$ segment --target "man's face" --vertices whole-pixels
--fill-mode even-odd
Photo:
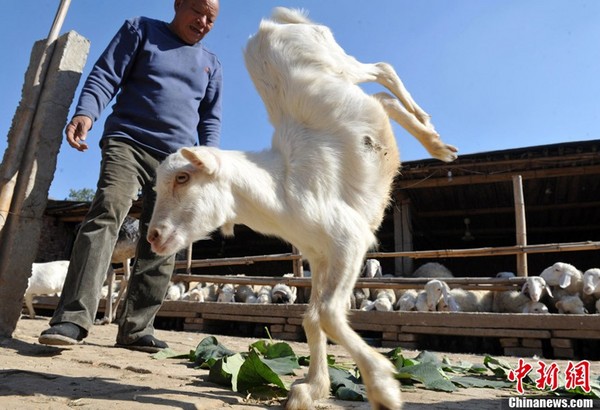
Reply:
[[[172,31],[184,42],[191,45],[195,44],[202,40],[207,33],[211,30],[218,15],[219,9],[219,4],[218,0],[175,0],[175,15],[173,20],[170,25]]]

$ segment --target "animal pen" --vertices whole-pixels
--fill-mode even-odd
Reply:
[[[537,275],[546,267],[557,261],[564,261],[585,269],[600,266],[600,203],[598,194],[600,190],[600,140],[594,140],[461,156],[455,163],[445,164],[430,160],[404,163],[395,187],[394,202],[379,232],[380,248],[366,257],[381,260],[384,274],[394,272],[394,276],[374,279],[359,279],[356,286],[369,288],[420,289],[428,279],[409,277],[417,261],[438,261],[450,267],[456,278],[445,279],[450,286],[468,289],[500,290],[519,289],[528,275]],[[455,349],[488,350],[509,355],[560,358],[597,359],[600,336],[600,315],[526,314],[448,312],[385,312],[352,310],[350,317],[352,327],[373,344],[388,347]],[[233,332],[237,335],[246,330],[249,336],[264,335],[265,328],[272,337],[287,340],[304,340],[301,320],[306,304],[256,304],[174,301],[165,301],[157,317],[165,327],[210,333]],[[217,240],[197,242],[186,260],[179,260],[173,281],[269,285],[282,283],[302,289],[310,286],[310,279],[303,277],[301,256],[286,244],[255,249],[283,249],[287,246],[288,252],[250,256],[214,257],[223,251],[223,243]],[[38,297],[36,308],[54,309],[57,299],[50,297]],[[47,216],[67,220],[69,212],[58,207],[48,209]],[[519,275],[510,279],[494,278],[497,271],[514,271]],[[248,231],[236,228],[241,237],[230,240],[248,244]],[[255,241],[273,245],[273,238],[255,237]],[[280,276],[293,271],[293,277]],[[104,305],[102,301],[98,311],[103,313]]]

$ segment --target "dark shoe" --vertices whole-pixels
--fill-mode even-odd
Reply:
[[[114,346],[122,348],[150,353],[156,353],[164,349],[168,348],[167,343],[157,339],[152,335],[146,335],[129,344],[122,344],[118,343]]]
[[[40,344],[51,345],[72,345],[79,344],[88,334],[87,330],[75,324],[67,322],[63,322],[52,326],[46,330],[42,332],[38,340]]]

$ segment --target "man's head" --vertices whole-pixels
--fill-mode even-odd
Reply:
[[[190,45],[195,44],[202,40],[207,33],[211,30],[218,15],[219,9],[219,0],[175,0],[174,7],[175,11],[175,15],[169,27],[181,40]]]

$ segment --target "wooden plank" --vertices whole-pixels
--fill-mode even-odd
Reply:
[[[583,329],[571,330],[552,330],[553,337],[571,339],[600,339],[600,330],[581,328]],[[598,327],[595,328],[598,329]]]
[[[416,326],[409,325],[401,327],[401,333],[416,333],[421,334],[444,335],[470,336],[475,337],[516,337],[533,338],[548,339],[552,336],[550,331],[540,330],[514,329],[507,329],[487,328],[487,329],[467,327],[451,327],[429,326]]]

